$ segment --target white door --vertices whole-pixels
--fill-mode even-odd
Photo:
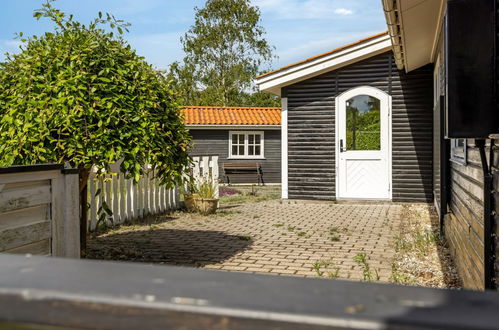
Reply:
[[[391,105],[391,96],[378,89],[366,86],[352,89],[342,94],[336,98],[336,188],[338,199],[391,199],[391,123],[390,119]]]

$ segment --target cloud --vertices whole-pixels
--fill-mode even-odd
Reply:
[[[350,15],[354,13],[354,10],[338,7],[342,3],[337,0],[253,0],[253,4],[259,7],[263,13],[273,13],[277,18],[289,20],[292,19],[330,19],[334,16],[339,15]]]
[[[340,15],[350,15],[354,13],[352,10],[344,8],[337,8],[339,9],[335,9],[334,13]]]

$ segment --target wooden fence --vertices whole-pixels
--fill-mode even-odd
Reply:
[[[98,176],[95,171],[91,173],[88,183],[89,199],[89,230],[93,231],[100,225],[117,225],[150,215],[160,214],[170,210],[178,209],[181,205],[181,188],[166,189],[155,177],[152,169],[135,185],[132,179],[126,179],[123,173],[119,172],[119,164],[115,164],[110,168],[115,175]],[[191,171],[196,180],[208,175],[214,180],[218,180],[218,156],[213,156],[193,157],[193,167]]]
[[[80,254],[79,223],[79,211],[78,174],[77,170],[65,169],[63,165],[51,165],[19,166],[0,168],[0,252],[59,256],[79,258]]]
[[[137,263],[123,263],[99,261],[15,256],[0,254],[0,329],[148,329],[232,329],[237,330],[248,329],[269,330],[273,329],[306,330],[389,329],[433,330],[452,329],[497,329],[499,322],[499,295],[495,292],[484,292],[461,290],[447,290],[362,282],[250,274]]]

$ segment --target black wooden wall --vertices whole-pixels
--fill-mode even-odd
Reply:
[[[281,183],[281,130],[267,130],[259,129],[256,131],[264,131],[264,155],[265,159],[237,160],[232,159],[228,160],[229,144],[229,130],[225,129],[217,129],[203,130],[193,129],[189,131],[192,136],[194,144],[190,154],[192,156],[215,155],[219,155],[220,177],[225,184],[221,167],[222,163],[227,162],[259,162],[262,166],[264,183]],[[251,177],[233,177],[230,182],[239,183],[256,183],[255,179]],[[236,131],[245,131],[239,129]]]
[[[393,201],[430,202],[432,198],[432,148],[433,96],[433,66],[429,65],[407,74],[396,69],[391,51],[286,87],[283,91],[283,96],[288,96],[288,125],[289,199],[335,199],[335,98],[344,91],[360,86],[372,86],[384,91],[392,96]]]

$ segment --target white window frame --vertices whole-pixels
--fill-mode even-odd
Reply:
[[[264,131],[229,131],[229,150],[228,155],[229,155],[228,159],[265,159],[264,154]],[[252,155],[248,155],[248,135],[260,135],[261,147],[261,156]],[[244,155],[232,155],[232,138],[233,134],[237,134],[244,135]]]
[[[467,139],[455,139],[451,139],[450,144],[450,157],[451,161],[464,165],[466,165],[467,154],[466,149],[467,151]],[[464,141],[464,147],[459,146],[457,142],[460,140]]]

